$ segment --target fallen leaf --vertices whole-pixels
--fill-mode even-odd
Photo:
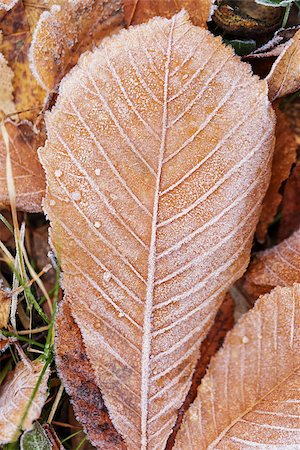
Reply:
[[[41,203],[45,188],[45,177],[40,163],[38,158],[37,149],[44,144],[45,137],[42,132],[36,134],[33,130],[32,124],[26,121],[21,122],[17,124],[10,120],[5,121],[5,127],[10,139],[10,154],[15,185],[17,208],[24,211],[31,212],[36,212],[41,211]],[[6,207],[10,205],[7,187],[6,170],[6,158],[7,152],[3,137],[0,135],[0,203],[2,207]]]
[[[5,337],[0,333],[0,353],[4,352],[10,345],[17,341],[18,340],[14,337]]]
[[[251,53],[247,55],[247,58],[264,58],[275,57],[279,56],[286,47],[290,45],[290,40],[300,28],[300,25],[288,28],[281,28],[274,34],[273,38],[263,45]]]
[[[70,300],[72,314],[81,331],[89,360],[115,426],[131,448],[163,448],[175,422],[177,411],[185,398],[198,357],[199,345],[206,335],[228,288],[244,271],[248,263],[253,234],[269,179],[274,137],[274,117],[268,101],[266,83],[252,75],[250,67],[233,54],[232,50],[204,29],[192,25],[183,12],[169,20],[158,18],[145,25],[121,31],[93,52],[84,54],[75,69],[62,81],[56,106],[46,116],[48,140],[39,155],[47,175],[48,188],[44,208],[52,224],[51,240],[61,259],[66,293]]]
[[[6,115],[13,114],[16,110],[15,105],[13,99],[13,87],[12,82],[14,74],[10,67],[8,66],[7,62],[2,54],[0,52],[0,72],[1,76],[0,93],[0,118]]]
[[[0,10],[3,10],[8,11],[14,7],[18,1],[19,0],[1,0],[0,3]]]
[[[20,446],[21,450],[54,450],[53,445],[49,441],[41,425],[37,422],[35,422],[32,430],[25,432],[22,436],[20,442]],[[59,450],[59,447],[55,447],[58,449]]]
[[[286,102],[284,106],[284,112],[288,118],[290,122],[291,127],[295,135],[295,138],[299,146],[300,144],[300,94],[293,99]]]
[[[266,79],[269,86],[269,98],[273,102],[276,98],[285,96],[294,92],[300,88],[300,29],[294,36],[289,42],[289,45],[286,45],[285,49],[275,61],[269,74]]]
[[[275,133],[276,139],[275,144],[274,155],[272,163],[272,174],[270,183],[265,197],[259,222],[256,231],[256,237],[261,243],[265,240],[269,226],[273,221],[282,199],[282,195],[279,192],[281,185],[288,177],[290,173],[292,165],[296,159],[297,144],[288,120],[283,112],[279,108],[278,104],[276,102],[273,104],[276,114],[276,124]]]
[[[195,400],[197,393],[197,389],[202,379],[205,374],[210,361],[221,346],[228,331],[233,328],[234,320],[233,314],[234,308],[234,303],[228,292],[218,312],[214,323],[209,331],[208,335],[202,343],[200,349],[200,357],[198,361],[194,372],[190,389],[184,402],[178,413],[177,421],[169,438],[167,443],[166,450],[172,449],[174,444],[176,435],[180,427],[184,415],[191,403]]]
[[[162,1],[152,0],[123,0],[125,21],[128,26],[140,24],[148,21],[148,20],[157,16],[171,18],[174,14],[180,12],[183,8],[187,11],[194,25],[197,25],[203,27],[207,27],[207,23],[210,19],[213,8],[214,0],[201,0],[201,3],[197,0],[166,0]]]
[[[89,437],[89,439],[97,448],[101,448],[109,450],[125,450],[126,446],[112,424],[111,420],[103,401],[99,387],[95,383],[93,371],[91,364],[87,358],[84,345],[79,327],[73,319],[68,300],[64,299],[59,306],[56,321],[56,329],[57,333],[56,342],[56,362],[59,369],[60,375],[63,379],[66,390],[71,398],[76,417],[80,421]]]
[[[11,299],[7,291],[4,290],[0,288],[0,328],[6,328],[8,323],[10,310]]]
[[[33,421],[39,417],[43,406],[47,396],[47,383],[50,369],[46,369],[41,382],[27,413],[25,419],[23,416],[28,406],[31,397],[37,384],[39,378],[44,368],[44,364],[37,360],[30,363],[22,361],[18,363],[14,370],[8,374],[5,381],[0,388],[0,443],[3,444],[14,441],[18,436],[20,432],[20,426],[22,430],[28,430],[32,428]]]
[[[56,88],[59,82],[68,71],[76,64],[80,54],[89,49],[96,43],[111,33],[118,30],[123,20],[122,4],[121,0],[79,0],[75,2],[70,0],[63,3],[63,6],[57,5],[53,5],[49,12],[45,12],[41,15],[37,26],[35,30],[29,55],[33,73],[39,83],[46,91],[50,91]]]
[[[245,275],[245,280],[243,284],[243,289],[255,299],[260,295],[270,291],[270,290],[276,286],[290,286],[296,282],[300,283],[300,229],[294,233],[290,237],[279,244],[267,250],[258,253],[247,271]]]
[[[223,347],[214,358],[198,390],[197,398],[187,413],[176,440],[175,449],[193,449],[197,450],[212,449],[289,448],[297,449],[300,441],[299,418],[300,333],[300,285],[288,288],[277,288],[270,294],[260,298],[252,310],[245,314],[232,331],[228,333]]]
[[[298,162],[294,168],[285,186],[282,203],[281,212],[281,217],[279,227],[279,234],[278,232],[279,240],[281,241],[287,238],[295,231],[300,228],[300,162]]]

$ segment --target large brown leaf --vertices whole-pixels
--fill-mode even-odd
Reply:
[[[300,283],[300,229],[287,239],[270,249],[258,253],[256,257],[250,266],[246,273],[243,288],[251,297],[255,299],[260,295],[270,291],[270,290],[276,286],[289,286],[296,282]]]
[[[26,121],[16,124],[8,119],[5,123],[5,127],[9,137],[9,148],[11,161],[16,193],[16,200],[17,208],[24,211],[33,212],[41,211],[41,204],[45,189],[45,177],[40,163],[38,159],[37,148],[44,144],[45,137],[42,132],[36,134],[33,130],[32,124]],[[2,135],[0,135],[0,203],[1,207],[9,206],[10,203],[7,185],[6,168],[6,163],[7,149]]]
[[[262,211],[256,232],[256,235],[259,241],[264,241],[267,234],[268,228],[273,221],[282,198],[282,196],[279,191],[283,182],[288,178],[292,166],[296,159],[297,144],[288,120],[284,113],[279,108],[277,102],[274,102],[273,106],[276,113],[276,125],[275,132],[276,138],[273,161],[272,162],[272,174],[269,186],[265,197],[263,203]]]
[[[256,448],[298,449],[300,440],[299,417],[300,358],[300,285],[288,288],[277,288],[270,294],[260,298],[253,309],[244,316],[226,338],[224,346],[213,360],[208,371],[199,388],[196,400],[189,410],[177,438],[175,449],[193,449],[198,450],[211,449],[225,449],[236,450]]]
[[[44,208],[52,224],[52,242],[61,256],[65,290],[71,301],[71,312],[80,329],[95,376],[114,423],[130,448],[163,448],[176,418],[176,412],[185,398],[198,356],[199,346],[211,325],[226,290],[243,272],[248,262],[252,240],[262,201],[269,180],[274,134],[274,117],[267,98],[266,83],[251,75],[251,69],[206,30],[191,25],[184,12],[169,20],[160,18],[120,33],[93,52],[83,55],[75,69],[62,81],[57,105],[46,117],[48,141],[40,156],[47,175],[48,187]]]
[[[31,68],[39,84],[47,91],[56,88],[59,82],[67,72],[71,68],[75,65],[81,53],[91,48],[96,43],[112,32],[116,31],[121,24],[123,19],[122,4],[121,0],[79,0],[75,1],[67,0],[60,0],[58,5],[54,4],[49,12],[47,11],[42,14],[35,30],[30,51]]]

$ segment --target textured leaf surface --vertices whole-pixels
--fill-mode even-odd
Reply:
[[[300,88],[300,29],[290,41],[290,44],[288,45],[277,59],[273,65],[270,73],[267,77],[267,81],[269,86],[269,96],[272,101],[279,97],[287,95],[296,91]]]
[[[300,283],[300,229],[287,239],[272,248],[259,253],[258,254],[246,273],[243,287],[253,298],[257,298],[260,295],[269,291],[276,286],[290,286],[296,282]]]
[[[0,328],[6,328],[8,323],[10,308],[11,300],[8,294],[5,290],[1,289],[0,290]]]
[[[2,54],[0,52],[0,84],[0,117],[6,115],[14,113],[16,110],[15,105],[13,99],[13,87],[12,82],[14,74],[10,67],[8,66],[7,62]]]
[[[17,124],[9,120],[5,122],[6,130],[9,136],[10,149],[9,147],[16,192],[16,198],[17,208],[24,211],[33,212],[41,211],[42,198],[45,191],[45,177],[40,163],[38,157],[37,151],[40,146],[44,144],[45,137],[43,133],[35,134],[31,124],[25,121]],[[0,135],[0,202],[1,206],[8,206],[10,202],[7,188],[6,169],[6,158],[7,152],[4,140]]]
[[[300,228],[300,162],[298,161],[291,174],[285,186],[282,203],[281,213],[281,217],[279,229],[279,239],[283,240],[291,235],[295,231]]]
[[[224,346],[214,359],[198,390],[197,398],[189,410],[177,438],[175,449],[193,449],[197,450],[212,449],[249,450],[253,448],[262,449],[298,449],[300,440],[299,418],[300,408],[299,404],[300,372],[300,285],[288,288],[277,288],[270,294],[260,298],[253,309],[243,316],[233,330],[226,337]]]
[[[54,450],[46,435],[41,425],[36,421],[32,430],[28,431],[22,435],[20,443],[21,447],[21,450]]]
[[[43,363],[37,361],[30,363],[19,362],[13,372],[8,375],[5,381],[0,388],[0,443],[4,444],[15,440],[19,433],[19,427],[28,404],[40,375],[43,368]],[[46,398],[48,375],[49,377],[49,369],[47,369],[25,419],[22,426],[23,430],[31,429],[33,421],[39,417]]]
[[[201,0],[201,3],[197,0],[165,0],[161,1],[151,0],[123,0],[125,19],[127,25],[134,25],[143,23],[154,17],[158,16],[170,18],[176,13],[183,9],[187,11],[193,23],[198,26],[206,27],[206,24],[210,17],[212,10],[212,0]]]
[[[96,43],[112,32],[116,31],[121,24],[123,19],[122,5],[121,0],[78,0],[74,1],[68,0],[60,3],[63,5],[53,5],[50,12],[47,11],[42,14],[37,25],[30,50],[31,67],[36,78],[40,85],[46,90],[54,89],[69,69],[75,65],[81,53],[91,48]]]
[[[231,50],[205,30],[191,25],[184,13],[169,19],[158,19],[123,32],[93,52],[83,56],[76,67],[62,82],[58,102],[46,118],[48,141],[40,156],[47,175],[48,187],[45,209],[51,221],[53,244],[61,254],[65,290],[70,299],[72,314],[80,329],[95,376],[116,427],[131,448],[163,448],[176,418],[176,412],[185,398],[199,353],[199,346],[212,323],[226,290],[243,272],[249,260],[249,252],[261,204],[269,179],[274,134],[273,113],[268,103],[266,84],[251,74],[249,66],[240,62]]]
[[[259,222],[257,227],[256,234],[259,241],[264,241],[267,233],[268,227],[273,221],[283,196],[279,192],[281,185],[288,177],[290,173],[292,165],[296,159],[297,144],[288,120],[283,112],[279,108],[276,102],[273,106],[276,112],[276,123],[275,134],[276,138],[273,161],[272,162],[272,174],[270,184],[263,202],[263,206]]]
[[[19,0],[1,0],[0,3],[0,10],[2,9],[6,11],[8,11],[14,7],[18,1]]]

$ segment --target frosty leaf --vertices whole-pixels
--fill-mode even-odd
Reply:
[[[189,410],[178,434],[175,449],[202,450],[207,449],[225,449],[236,450],[257,448],[296,449],[300,441],[299,417],[300,357],[300,285],[288,288],[277,288],[270,294],[260,298],[253,309],[244,315],[235,327],[226,337],[224,346],[213,360],[207,373],[198,389],[197,398]]]
[[[48,187],[44,208],[52,224],[51,239],[61,257],[65,290],[70,300],[72,315],[79,326],[94,373],[115,426],[131,448],[163,448],[176,419],[176,413],[186,395],[198,356],[199,346],[211,325],[227,289],[243,272],[248,262],[252,240],[262,200],[269,180],[274,134],[273,112],[268,102],[266,83],[253,76],[249,66],[238,59],[229,48],[207,31],[191,24],[183,12],[169,20],[160,18],[122,32],[108,40],[92,53],[85,54],[70,74],[62,81],[56,105],[46,117],[48,141],[40,156],[47,175]]]
[[[46,435],[41,425],[37,422],[35,422],[33,429],[23,434],[20,442],[21,450],[54,450]]]
[[[37,212],[41,210],[41,203],[45,188],[45,179],[43,171],[38,158],[37,150],[44,142],[44,137],[43,133],[35,134],[30,123],[25,121],[17,124],[9,120],[4,123],[10,139],[10,154],[15,185],[16,193],[17,208],[24,211],[33,212]],[[6,160],[7,150],[2,136],[0,136],[0,203],[2,207],[9,205],[9,198],[7,186],[6,171]]]
[[[22,114],[22,119],[35,120],[41,110],[45,97],[45,92],[38,84],[33,75],[30,68],[28,58],[28,52],[32,36],[30,28],[28,23],[25,9],[22,1],[19,1],[15,6],[3,16],[0,16],[0,29],[3,40],[0,43],[0,51],[6,59],[14,74],[13,82],[14,92],[14,99],[17,111],[19,112],[28,111]]]
[[[39,417],[46,398],[49,370],[48,368],[43,376],[36,394],[23,421],[23,417],[36,385],[43,369],[43,363],[36,360],[33,362],[19,362],[14,370],[7,377],[5,381],[0,388],[0,444],[8,443],[15,440],[19,433],[21,424],[23,430],[28,430],[32,428],[32,422]]]
[[[90,440],[96,447],[108,450],[126,450],[126,446],[112,424],[106,408],[103,401],[99,388],[95,383],[92,367],[86,355],[85,348],[79,328],[71,314],[69,303],[65,298],[59,306],[56,322],[57,336],[56,361],[62,376],[63,376],[67,392],[71,396],[72,402],[76,416],[83,426],[85,431],[88,435]]]
[[[39,84],[46,90],[54,89],[69,69],[75,65],[81,53],[91,48],[94,44],[99,42],[104,37],[117,30],[123,19],[121,0],[80,0],[74,1],[68,0],[64,2],[62,7],[58,5],[53,5],[50,11],[45,12],[41,15],[37,26],[34,33],[33,40],[30,50],[30,57],[32,70]]]
[[[10,310],[11,299],[7,292],[4,290],[0,288],[0,328],[6,328],[8,323]]]
[[[279,97],[287,95],[296,91],[300,88],[300,29],[289,42],[289,43],[274,63],[270,72],[266,79],[269,86],[269,97],[272,101]]]
[[[296,282],[300,283],[300,230],[298,230],[290,237],[272,248],[259,253],[258,254],[246,273],[243,287],[245,291],[255,298],[264,293],[269,292],[274,286],[289,286]]]
[[[281,112],[276,102],[273,106],[275,109],[277,122],[276,123],[275,134],[276,138],[274,154],[272,165],[272,174],[270,184],[263,202],[263,206],[260,218],[256,232],[256,235],[259,241],[264,241],[267,233],[268,227],[273,221],[282,198],[282,196],[279,192],[281,185],[289,176],[292,165],[295,161],[296,157],[297,144],[295,138],[285,114]]]
[[[13,99],[13,88],[12,81],[14,76],[13,72],[9,66],[8,66],[7,62],[2,54],[0,52],[0,117],[6,115],[14,113],[16,110],[15,105]]]
[[[17,3],[20,0],[1,0],[0,3],[0,10],[3,10],[8,11],[14,7]]]
[[[201,3],[197,0],[165,0],[161,1],[153,0],[123,0],[126,25],[134,25],[143,23],[154,17],[159,16],[170,18],[176,13],[178,13],[181,9],[185,9],[189,14],[192,21],[195,25],[206,27],[206,24],[209,19],[212,12],[214,0],[201,0]]]
[[[279,239],[282,240],[288,237],[295,231],[300,227],[300,162],[298,162],[294,168],[285,186],[283,197],[281,212],[281,218],[279,228]]]

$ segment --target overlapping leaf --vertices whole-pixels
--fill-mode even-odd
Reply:
[[[279,97],[281,97],[294,92],[300,88],[300,29],[290,41],[273,65],[271,71],[267,77],[269,88],[269,96],[272,101]]]
[[[41,211],[42,198],[45,190],[45,177],[38,158],[37,149],[44,144],[45,137],[43,133],[35,133],[30,123],[25,121],[16,124],[8,119],[5,123],[5,127],[9,137],[9,149],[15,186],[17,208],[24,211],[33,212]],[[8,206],[10,202],[8,192],[6,170],[6,165],[7,149],[2,134],[0,137],[0,206]]]
[[[245,281],[243,287],[245,291],[255,298],[264,293],[269,292],[274,286],[289,286],[296,282],[300,283],[300,229],[287,239],[272,248],[259,253],[257,255],[253,262],[250,266],[245,276]]]
[[[280,111],[277,103],[273,104],[276,114],[276,123],[275,134],[276,138],[273,161],[272,162],[272,174],[269,187],[263,202],[263,206],[259,222],[257,227],[256,234],[259,241],[264,241],[267,233],[268,227],[273,221],[282,198],[282,196],[279,192],[281,185],[288,177],[290,173],[292,165],[296,159],[297,144],[293,133],[289,124],[289,122],[284,113]]]
[[[41,410],[46,399],[47,385],[49,373],[49,369],[46,370],[39,385],[37,383],[44,366],[42,362],[37,360],[31,363],[22,361],[18,363],[14,371],[10,373],[5,381],[0,388],[0,443],[2,444],[14,441],[18,436],[21,430],[27,430],[32,428],[32,423],[40,416]],[[39,386],[30,406],[30,403],[36,386]]]
[[[279,239],[281,240],[285,239],[291,235],[295,231],[300,227],[300,162],[298,161],[291,174],[286,184],[284,191],[282,203],[281,213],[281,217],[279,229]]]
[[[31,68],[39,84],[47,91],[56,88],[59,82],[71,67],[75,65],[81,53],[91,48],[94,44],[99,42],[104,37],[117,30],[123,19],[122,4],[121,0],[78,0],[74,1],[68,0],[66,1],[60,1],[61,5],[53,5],[51,10],[43,13],[40,18],[35,31],[30,51]]]
[[[241,63],[231,50],[205,30],[191,25],[183,12],[170,20],[158,19],[121,33],[93,52],[84,55],[76,67],[61,83],[59,98],[55,107],[46,117],[48,140],[40,155],[48,183],[45,208],[52,225],[51,239],[61,258],[64,275],[64,287],[69,299],[72,315],[80,329],[91,365],[114,424],[130,448],[163,448],[176,419],[177,410],[185,398],[198,356],[199,346],[212,323],[228,287],[240,277],[248,263],[251,244],[262,200],[269,180],[274,134],[273,113],[268,102],[266,83],[253,76],[248,65]],[[62,375],[65,367],[58,362]]]
[[[177,438],[175,449],[193,449],[197,450],[216,449],[226,449],[237,450],[255,448],[295,449],[299,447],[300,438],[299,419],[300,357],[300,285],[288,288],[278,288],[258,300],[253,310],[244,315],[232,331],[227,335],[224,346],[213,360],[207,374],[202,381],[196,400],[189,410]]]

